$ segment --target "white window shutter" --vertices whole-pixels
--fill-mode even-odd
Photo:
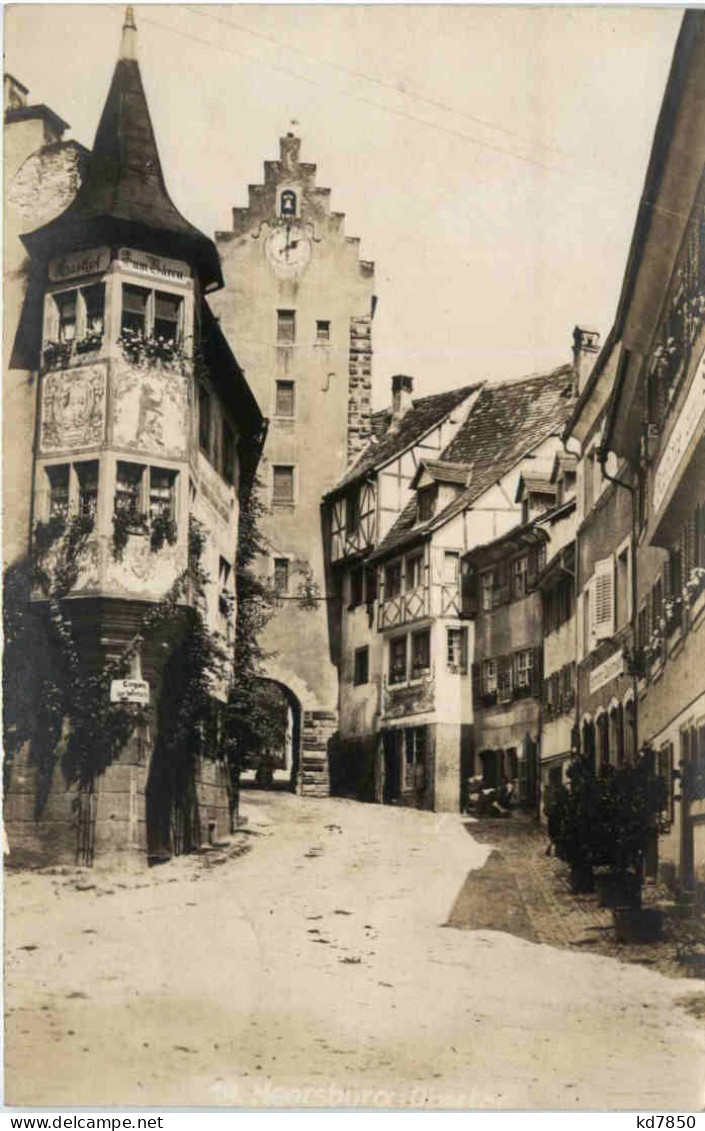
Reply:
[[[596,562],[592,581],[593,591],[592,595],[593,599],[592,604],[593,611],[592,620],[595,639],[600,640],[614,636],[614,604],[614,558],[610,558]]]

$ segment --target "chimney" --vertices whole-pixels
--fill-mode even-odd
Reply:
[[[573,333],[573,362],[575,391],[578,396],[582,394],[595,361],[599,349],[600,337],[599,331],[587,327],[575,326]]]
[[[413,378],[411,376],[403,375],[394,375],[392,378],[392,423],[399,423],[412,406]]]

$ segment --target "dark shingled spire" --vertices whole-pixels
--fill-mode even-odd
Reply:
[[[49,223],[22,237],[31,256],[41,258],[73,248],[99,243],[122,243],[155,253],[170,254],[186,260],[196,268],[204,288],[210,290],[223,285],[219,257],[214,243],[181,215],[168,194],[136,56],[136,28],[132,8],[127,8],[119,57],[97,131],[85,179],[75,199],[66,211]]]

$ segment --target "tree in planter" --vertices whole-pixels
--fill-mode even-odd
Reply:
[[[662,779],[654,776],[650,758],[643,756],[632,765],[601,767],[599,774],[595,774],[589,761],[583,758],[575,759],[568,771],[570,786],[559,789],[548,815],[548,830],[558,856],[570,864],[575,889],[591,890],[594,867],[609,867],[616,888],[626,895],[630,887],[638,898],[643,875],[643,864],[649,844],[665,806],[665,787]]]

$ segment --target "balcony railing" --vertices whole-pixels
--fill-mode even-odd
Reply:
[[[379,607],[378,628],[383,629],[400,625],[429,616],[430,611],[429,592],[428,586],[422,584],[405,593],[399,594],[382,602]]]

